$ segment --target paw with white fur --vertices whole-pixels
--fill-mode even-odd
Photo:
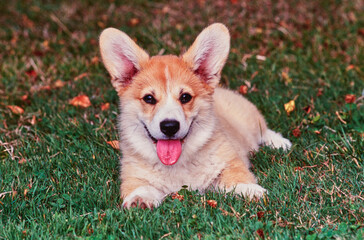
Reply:
[[[259,199],[268,191],[265,189],[257,184],[246,184],[240,183],[235,186],[228,189],[226,190],[229,192],[233,191],[236,194],[240,194],[247,198],[249,198],[249,200],[255,199]]]
[[[149,209],[153,209],[154,207],[158,207],[164,198],[165,194],[164,194],[158,190],[153,187],[149,186],[144,186],[138,188],[124,198],[123,205],[122,203],[123,208],[127,208],[128,209],[132,208],[137,207],[144,209],[149,208]]]
[[[270,146],[274,148],[283,148],[283,150],[289,150],[292,145],[292,144],[288,139],[284,138],[281,134],[268,129],[264,135],[262,141],[263,139],[263,144]]]

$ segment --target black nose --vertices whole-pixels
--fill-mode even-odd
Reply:
[[[171,137],[179,131],[180,125],[178,121],[174,120],[165,120],[160,123],[160,128],[161,130],[166,136]]]

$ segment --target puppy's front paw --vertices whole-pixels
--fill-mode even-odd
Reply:
[[[164,197],[164,194],[153,187],[149,186],[142,186],[144,187],[140,187],[135,190],[130,194],[125,197],[122,205],[123,207],[128,209],[132,208],[137,207],[144,209],[149,208],[149,209],[153,209],[155,207],[159,206]]]
[[[283,148],[283,150],[287,150],[291,148],[292,144],[288,139],[284,138],[281,134],[268,129],[263,137],[263,143],[274,148]]]
[[[237,194],[240,194],[250,199],[250,200],[255,199],[259,199],[268,191],[265,189],[257,184],[245,184],[241,183],[227,190],[234,191],[236,195]]]

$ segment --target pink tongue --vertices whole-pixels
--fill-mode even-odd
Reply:
[[[158,140],[157,143],[157,154],[161,162],[166,165],[172,165],[176,163],[181,154],[182,149],[181,142],[180,140]]]

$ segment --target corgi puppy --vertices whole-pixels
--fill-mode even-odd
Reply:
[[[250,199],[259,198],[267,191],[257,183],[257,179],[250,170],[249,151],[258,149],[259,145],[269,145],[275,148],[289,149],[291,145],[290,141],[268,128],[264,118],[253,104],[240,95],[232,91],[218,87],[222,69],[228,56],[230,45],[229,31],[223,24],[215,23],[204,29],[199,35],[187,52],[180,56],[167,55],[151,57],[123,32],[113,28],[104,29],[100,37],[100,49],[103,62],[111,77],[111,81],[120,99],[120,114],[119,118],[120,146],[123,155],[120,161],[121,194],[124,208],[132,207],[149,208],[157,207],[167,195],[180,190],[183,185],[187,185],[191,190],[198,190],[202,192],[207,189],[221,190],[242,195]]]

